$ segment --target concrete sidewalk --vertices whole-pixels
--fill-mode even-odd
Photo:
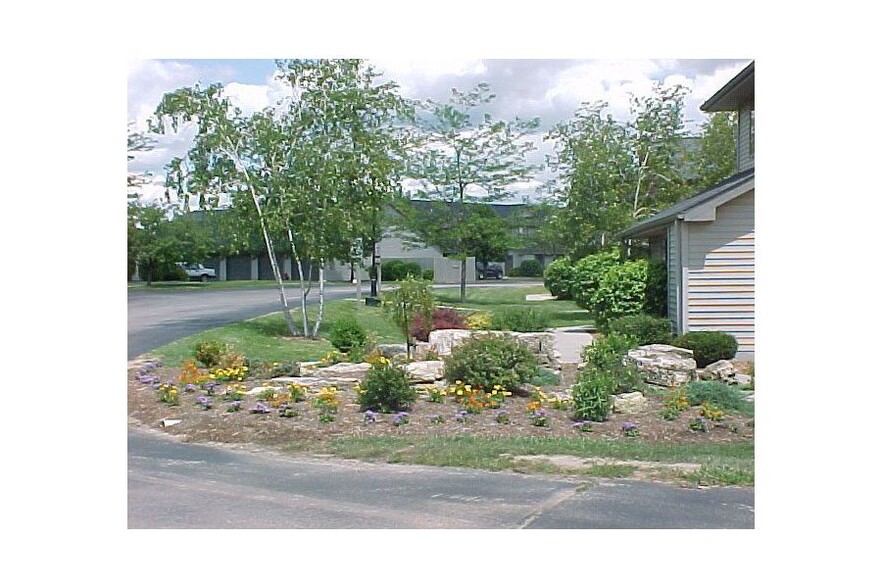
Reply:
[[[593,335],[579,327],[568,327],[549,330],[554,334],[555,342],[555,349],[559,355],[561,364],[577,364],[581,362],[581,352],[586,345],[590,345],[593,341]]]

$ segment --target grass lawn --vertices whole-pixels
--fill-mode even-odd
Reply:
[[[374,333],[377,343],[403,343],[404,339],[397,326],[378,308],[356,303],[355,299],[331,300],[325,304],[325,314],[317,340],[289,337],[281,312],[214,329],[170,343],[150,353],[169,365],[179,366],[187,359],[192,359],[195,344],[200,340],[215,339],[228,344],[237,352],[256,362],[284,362],[318,360],[333,349],[327,339],[335,321],[347,314],[355,315],[358,321],[366,331]],[[548,293],[542,285],[522,287],[472,287],[467,289],[467,302],[460,305],[458,288],[440,289],[434,291],[438,304],[491,312],[500,312],[506,309],[529,308],[540,309],[548,314],[551,326],[569,326],[586,324],[589,320],[586,312],[570,301],[525,301],[525,295]],[[299,305],[291,309],[297,326],[301,325]],[[310,306],[308,310],[311,322],[318,312],[316,306]],[[191,287],[206,287],[201,284],[195,284]]]
[[[459,288],[448,288],[435,290],[435,296],[438,304],[487,312],[497,313],[510,309],[534,309],[548,314],[550,327],[580,326],[593,323],[586,310],[580,308],[572,301],[545,300],[541,301],[526,301],[526,295],[537,294],[549,294],[548,290],[541,284],[533,286],[509,287],[468,287],[466,293],[466,302],[460,303]]]

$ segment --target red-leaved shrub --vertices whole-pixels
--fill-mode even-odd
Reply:
[[[433,330],[446,329],[463,329],[467,328],[466,318],[458,313],[455,309],[442,307],[436,307],[433,312],[432,321],[431,325],[426,325],[420,316],[416,316],[410,331],[411,336],[415,339],[424,342],[428,341],[429,332]]]

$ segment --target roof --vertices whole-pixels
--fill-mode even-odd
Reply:
[[[706,112],[737,111],[742,104],[753,102],[754,98],[754,62],[753,61],[700,106],[701,110]]]
[[[721,201],[717,205],[729,200],[753,188],[754,180],[754,167],[734,175],[704,191],[692,197],[682,201],[646,219],[631,226],[617,235],[618,238],[639,237],[648,235],[656,232],[686,213],[703,205],[712,203],[716,200]]]

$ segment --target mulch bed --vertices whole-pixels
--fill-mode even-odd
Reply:
[[[208,397],[213,408],[206,410],[195,399],[206,392],[181,392],[179,405],[173,406],[160,402],[153,386],[139,382],[138,374],[143,367],[136,364],[129,367],[128,388],[129,425],[161,429],[188,442],[211,442],[283,447],[292,443],[299,445],[349,437],[390,436],[411,437],[431,436],[524,437],[582,437],[596,439],[624,439],[621,426],[628,421],[638,424],[640,435],[635,439],[650,443],[726,443],[752,441],[754,434],[752,418],[729,414],[719,423],[708,422],[708,432],[691,431],[689,425],[700,409],[694,407],[682,412],[677,420],[667,421],[660,416],[665,401],[661,396],[650,395],[647,409],[639,414],[611,414],[607,421],[593,424],[593,432],[581,432],[574,425],[571,411],[544,406],[549,418],[548,427],[533,426],[526,408],[530,398],[512,396],[507,398],[502,408],[510,417],[509,425],[496,422],[497,410],[485,409],[481,414],[468,414],[465,422],[457,422],[455,415],[462,408],[449,398],[443,403],[434,403],[421,396],[410,409],[408,423],[398,426],[393,425],[394,414],[379,414],[376,423],[366,424],[352,386],[340,387],[340,406],[333,422],[320,423],[318,409],[308,400],[292,404],[298,415],[291,418],[281,417],[276,409],[267,414],[254,414],[249,411],[258,401],[255,397],[245,397],[238,412],[227,412],[228,404],[220,390]],[[179,370],[159,367],[150,371],[164,381],[178,382]],[[560,392],[573,379],[570,373],[561,386],[544,389],[549,393]],[[263,385],[267,380],[244,381],[249,387]],[[163,427],[163,420],[180,420],[175,424]],[[430,422],[433,415],[441,415],[442,423]]]

